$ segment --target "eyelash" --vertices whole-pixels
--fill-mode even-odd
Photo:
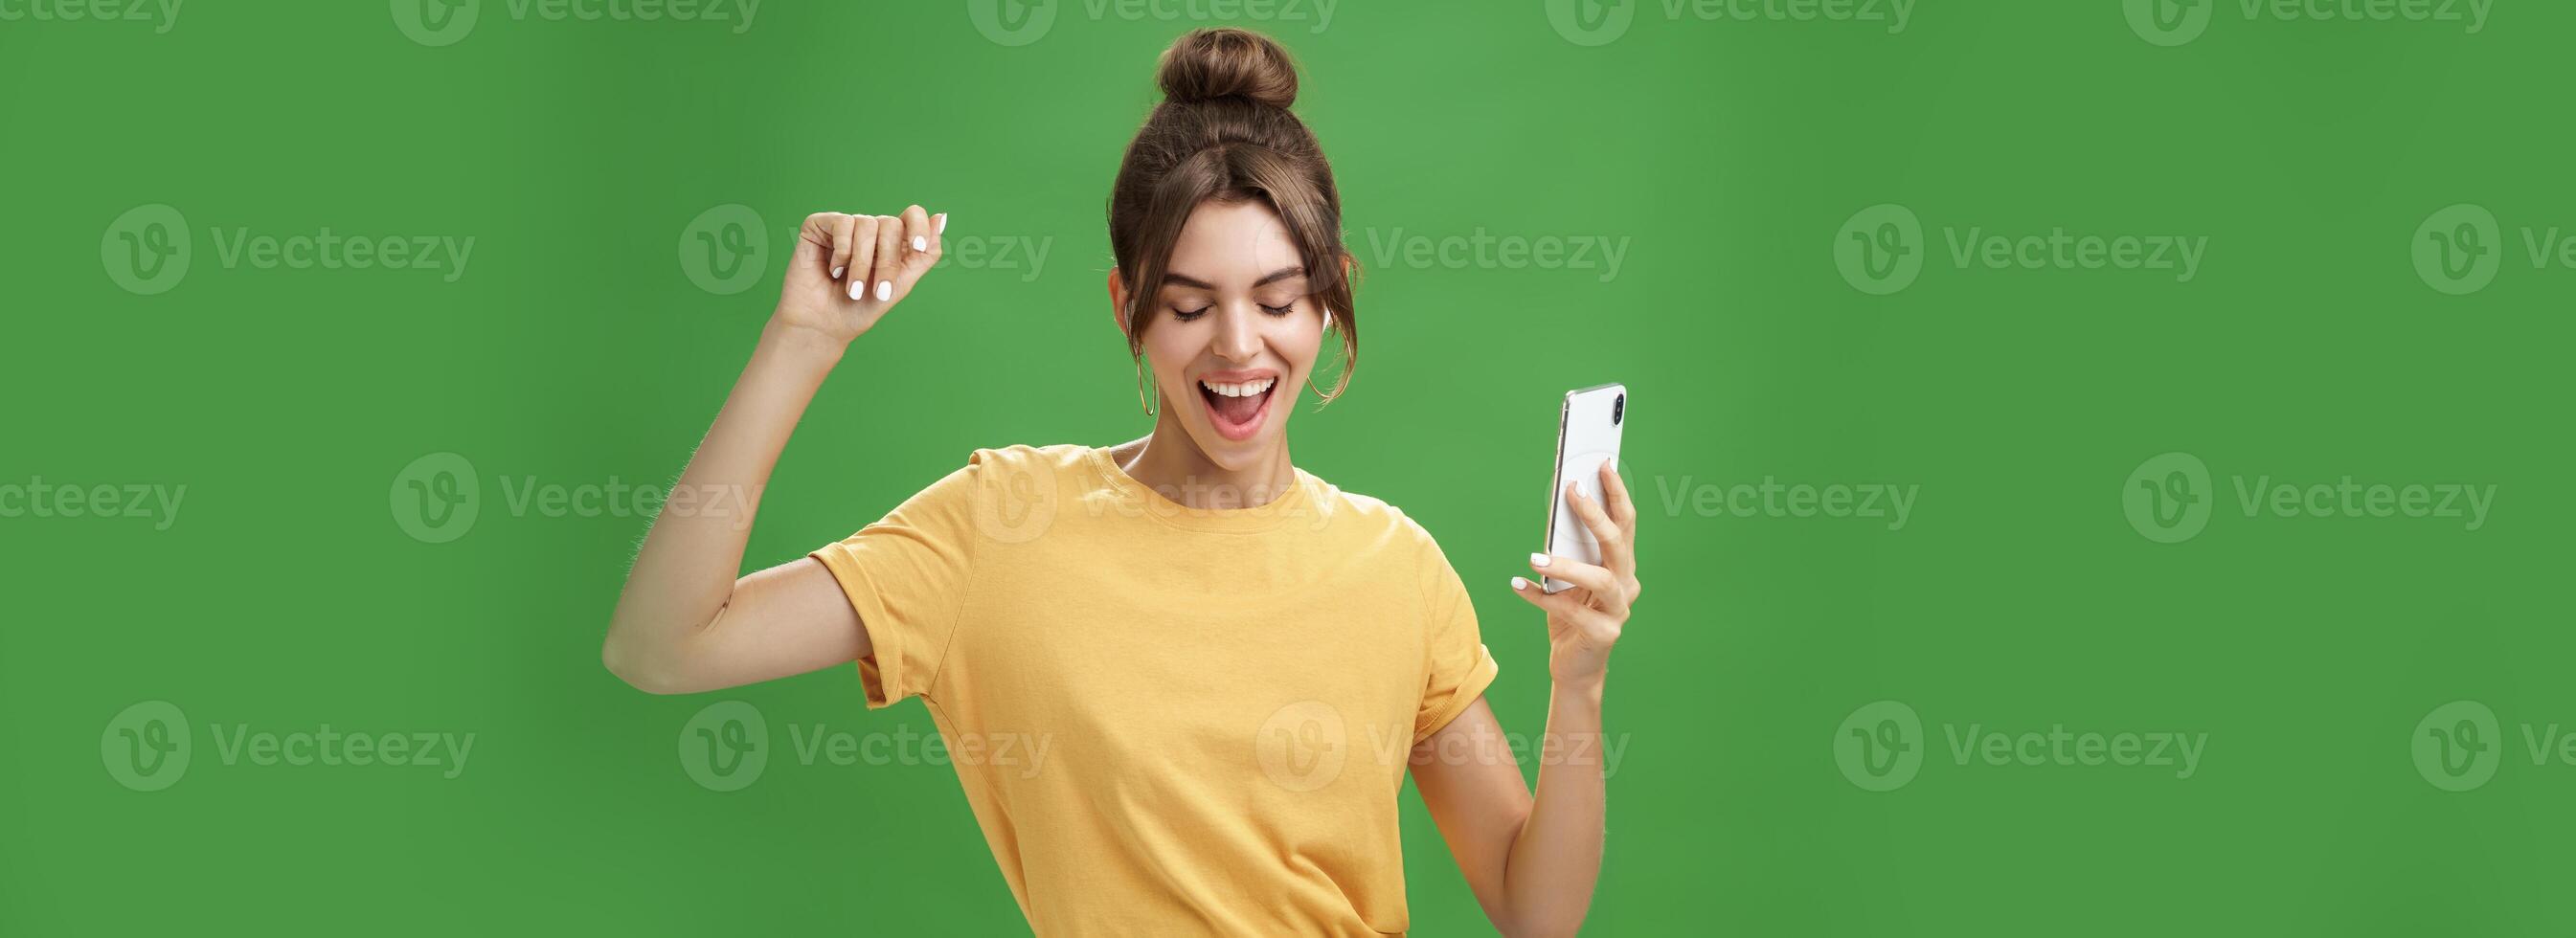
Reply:
[[[1172,311],[1177,321],[1188,322],[1197,319],[1214,307],[1210,306],[1192,310],[1182,310],[1175,307]],[[1275,317],[1283,317],[1293,312],[1296,306],[1293,301],[1285,306],[1272,306],[1265,304],[1256,304],[1265,312]]]

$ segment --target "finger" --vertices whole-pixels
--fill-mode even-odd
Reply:
[[[1531,568],[1548,577],[1567,582],[1607,599],[1624,602],[1618,576],[1608,569],[1563,556],[1534,553],[1530,556]]]
[[[834,221],[838,213],[820,212],[808,215],[800,225],[791,265],[810,265],[819,269],[828,269],[834,245]]]
[[[871,273],[871,298],[880,303],[892,302],[894,278],[901,268],[905,239],[902,219],[890,216],[879,216],[875,230],[876,244]]]
[[[871,290],[869,276],[877,247],[876,230],[880,221],[874,216],[854,214],[850,240],[852,252],[848,259],[847,294],[853,301],[867,299]]]
[[[1621,537],[1620,528],[1612,522],[1597,502],[1581,494],[1573,484],[1569,484],[1565,500],[1598,544],[1604,565],[1623,572],[1628,571],[1632,564],[1631,545]]]
[[[843,277],[853,251],[852,240],[856,223],[855,217],[846,213],[832,213],[830,275],[833,280],[838,281]]]
[[[1570,618],[1579,615],[1586,609],[1585,600],[1571,589],[1552,594],[1546,593],[1540,584],[1523,577],[1516,576],[1511,578],[1512,590],[1523,599],[1555,616]]]
[[[903,260],[895,280],[895,293],[898,298],[907,295],[915,282],[935,264],[940,254],[940,224],[919,205],[912,205],[901,216],[905,235]]]
[[[1611,519],[1622,531],[1633,535],[1636,512],[1632,498],[1624,483],[1624,479],[1618,476],[1615,458],[1604,460],[1600,470],[1607,509]]]

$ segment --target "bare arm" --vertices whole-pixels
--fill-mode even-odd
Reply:
[[[1506,936],[1574,935],[1585,919],[1596,885],[1604,847],[1606,742],[1601,726],[1607,657],[1640,590],[1634,559],[1635,508],[1613,466],[1604,463],[1602,481],[1607,510],[1569,489],[1566,497],[1602,546],[1602,566],[1553,556],[1537,568],[1576,587],[1551,595],[1515,577],[1515,592],[1547,612],[1551,642],[1552,693],[1535,797],[1529,792],[1491,708],[1481,699],[1413,751],[1411,769],[1417,788],[1490,921]]]
[[[1534,799],[1490,707],[1481,699],[1412,752],[1412,772],[1418,790],[1481,906],[1500,932],[1506,936],[1574,935],[1588,912],[1603,852],[1605,807],[1600,687],[1584,690],[1559,686],[1552,700]]]
[[[853,341],[905,295],[938,258],[944,217],[935,220],[916,204],[897,217],[821,213],[804,220],[778,308],[764,329],[747,366],[650,529],[615,608],[602,657],[613,674],[651,693],[691,693],[759,682],[855,660],[871,650],[862,623],[830,573],[810,557],[738,577],[753,519],[776,460],[817,389]]]

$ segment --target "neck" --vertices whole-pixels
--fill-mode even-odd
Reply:
[[[1239,469],[1228,469],[1213,463],[1188,435],[1167,400],[1150,435],[1112,448],[1111,455],[1128,475],[1171,500],[1192,509],[1237,509],[1267,505],[1285,493],[1296,480],[1284,437],[1268,459]]]

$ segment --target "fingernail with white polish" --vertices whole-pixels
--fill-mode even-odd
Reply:
[[[944,229],[948,219],[947,213],[941,213],[934,218],[935,224],[934,229],[935,233],[944,233]]]
[[[1550,558],[1546,555],[1542,553],[1532,553],[1530,556],[1531,565],[1535,567],[1544,567],[1548,566],[1550,562]]]
[[[880,281],[876,284],[875,297],[877,301],[882,302],[889,301],[891,294],[891,281]]]
[[[849,283],[847,292],[851,300],[861,300],[865,298],[865,290],[866,284],[863,279],[854,279]]]
[[[847,270],[846,266],[832,268],[831,278],[837,280],[842,278]]]
[[[914,236],[911,240],[911,246],[913,251],[922,252],[927,250],[927,241],[925,236]]]
[[[1511,586],[1516,591],[1524,590],[1528,588],[1529,582],[1524,578],[1517,576],[1511,577]]]

